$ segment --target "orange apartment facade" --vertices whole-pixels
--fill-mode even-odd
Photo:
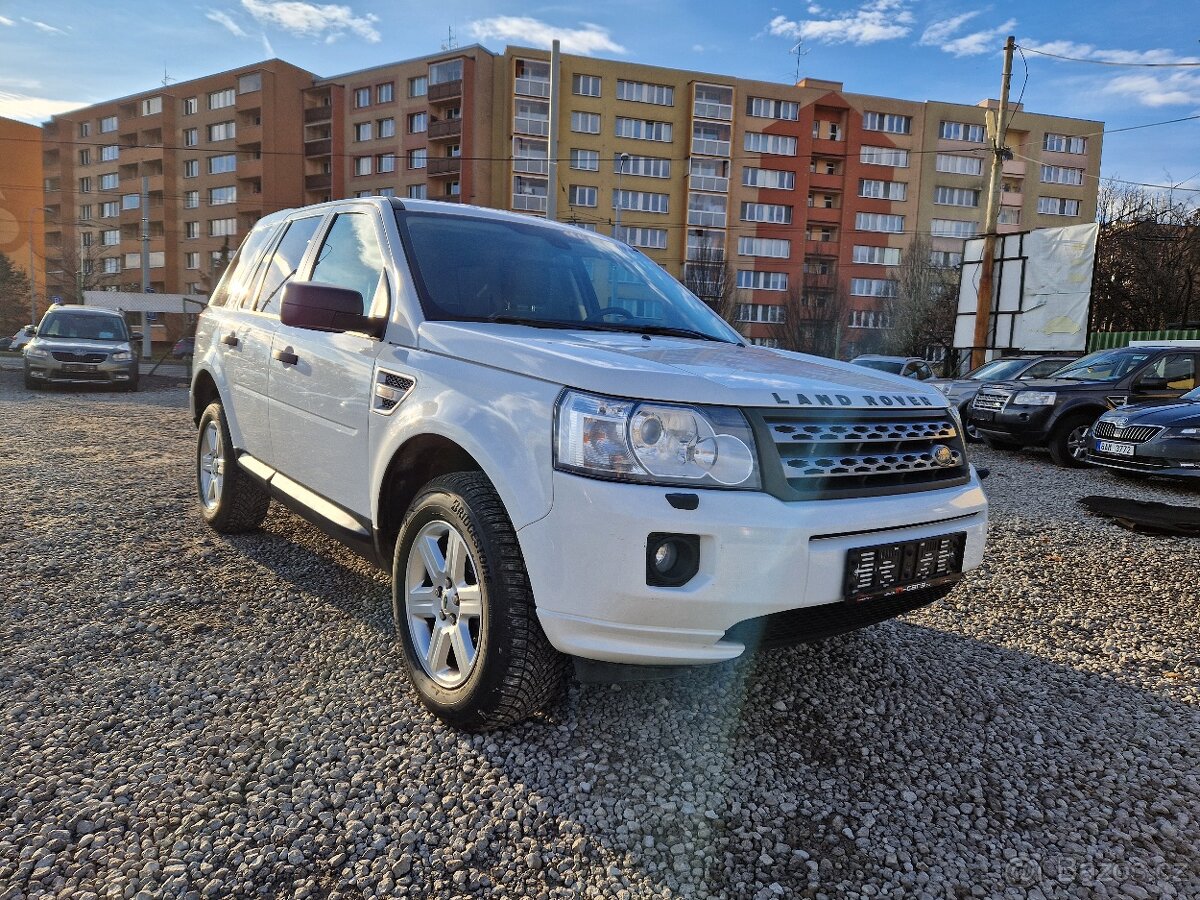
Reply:
[[[935,261],[953,267],[961,257],[962,240],[981,230],[987,170],[985,103],[975,106],[848,94],[839,82],[806,79],[791,85],[562,54],[558,108],[551,110],[550,53],[511,46],[501,55],[475,45],[324,79],[276,59],[58,116],[43,129],[47,256],[60,258],[62,277],[137,290],[140,276],[140,178],[150,178],[151,285],[157,290],[186,293],[207,291],[238,241],[261,214],[327,199],[376,194],[469,203],[555,218],[623,239],[701,292],[716,279],[731,286],[723,300],[748,337],[772,344],[786,307],[818,318],[835,309],[846,355],[887,323],[886,300],[895,290],[894,270],[917,234],[926,237]],[[1015,157],[1005,164],[1000,231],[1093,221],[1095,215],[1102,123],[1034,114],[1017,108],[1006,135]],[[550,130],[557,136],[557,180],[550,185]]]
[[[36,126],[0,117],[0,160],[3,164],[0,180],[0,253],[7,255],[15,267],[25,271],[31,282],[32,294],[31,301],[45,297],[45,261],[42,224],[44,213],[41,140],[41,130]],[[7,329],[15,323],[7,321],[3,325]],[[15,327],[0,336],[10,336]]]

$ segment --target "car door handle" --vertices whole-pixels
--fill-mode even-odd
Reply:
[[[299,361],[299,357],[295,353],[285,350],[276,350],[273,354],[274,359],[279,361],[285,365],[295,366]]]
[[[225,335],[222,339],[222,343],[231,347],[237,347],[239,344],[239,340],[236,335],[237,334],[231,332]]]

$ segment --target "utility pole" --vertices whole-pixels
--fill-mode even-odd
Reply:
[[[34,223],[33,212],[30,212],[28,241],[29,245],[29,268],[28,272],[29,276],[30,292],[30,324],[37,326],[36,311],[36,278],[34,266],[35,262],[35,254],[34,247],[35,243],[34,234]]]
[[[140,197],[141,213],[141,291],[144,295],[149,292],[150,285],[149,264],[149,177],[143,175],[141,181],[141,193]],[[147,312],[142,311],[141,318],[143,332],[142,351],[143,358],[150,358],[152,354],[152,344],[150,332],[150,323]]]
[[[1010,35],[1006,41],[1000,98],[994,128],[990,129],[989,142],[992,153],[990,175],[987,184],[984,231],[984,242],[978,289],[971,364],[972,370],[984,364],[989,333],[993,291],[993,272],[995,257],[1003,161],[1011,155],[1004,145],[1005,126],[1015,45],[1014,37]]]
[[[558,174],[558,141],[561,61],[560,60],[560,42],[556,38],[552,43],[550,67],[550,109],[548,125],[549,132],[548,149],[548,182],[546,219],[554,222],[557,218]]]

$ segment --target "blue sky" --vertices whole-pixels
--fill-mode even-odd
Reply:
[[[0,114],[33,122],[77,106],[151,88],[165,77],[180,81],[276,55],[324,76],[438,51],[452,31],[457,44],[480,43],[498,52],[507,44],[546,46],[554,36],[571,52],[783,82],[800,75],[839,80],[852,92],[971,103],[998,93],[1003,37],[1011,32],[1024,48],[1109,63],[1200,63],[1200,3],[1195,0],[1142,0],[1138,3],[1047,0],[981,4],[934,0],[872,0],[768,3],[751,0],[608,0],[602,3],[567,0],[545,4],[486,2],[413,3],[358,0],[329,4],[307,0],[205,0],[201,2],[70,2],[63,0],[0,0]],[[1013,87],[1031,111],[1103,120],[1110,129],[1200,115],[1200,67],[1135,67],[1064,61],[1029,52],[1016,60]],[[1200,120],[1109,135],[1104,140],[1103,175],[1200,189]]]

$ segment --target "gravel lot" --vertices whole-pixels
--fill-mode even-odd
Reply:
[[[28,393],[13,372],[0,372],[0,498],[0,897],[595,897],[1200,897],[1200,602],[1200,540],[1139,536],[1085,515],[1074,500],[1091,492],[1196,502],[1200,493],[1122,481],[1103,473],[1058,471],[1044,455],[976,454],[991,469],[992,534],[987,566],[930,610],[850,636],[707,670],[676,682],[619,687],[576,685],[548,716],[504,733],[462,737],[426,715],[409,690],[396,656],[385,576],[276,507],[261,534],[227,539],[203,528],[192,499],[192,429],[183,389],[165,383],[133,396],[86,392]]]

